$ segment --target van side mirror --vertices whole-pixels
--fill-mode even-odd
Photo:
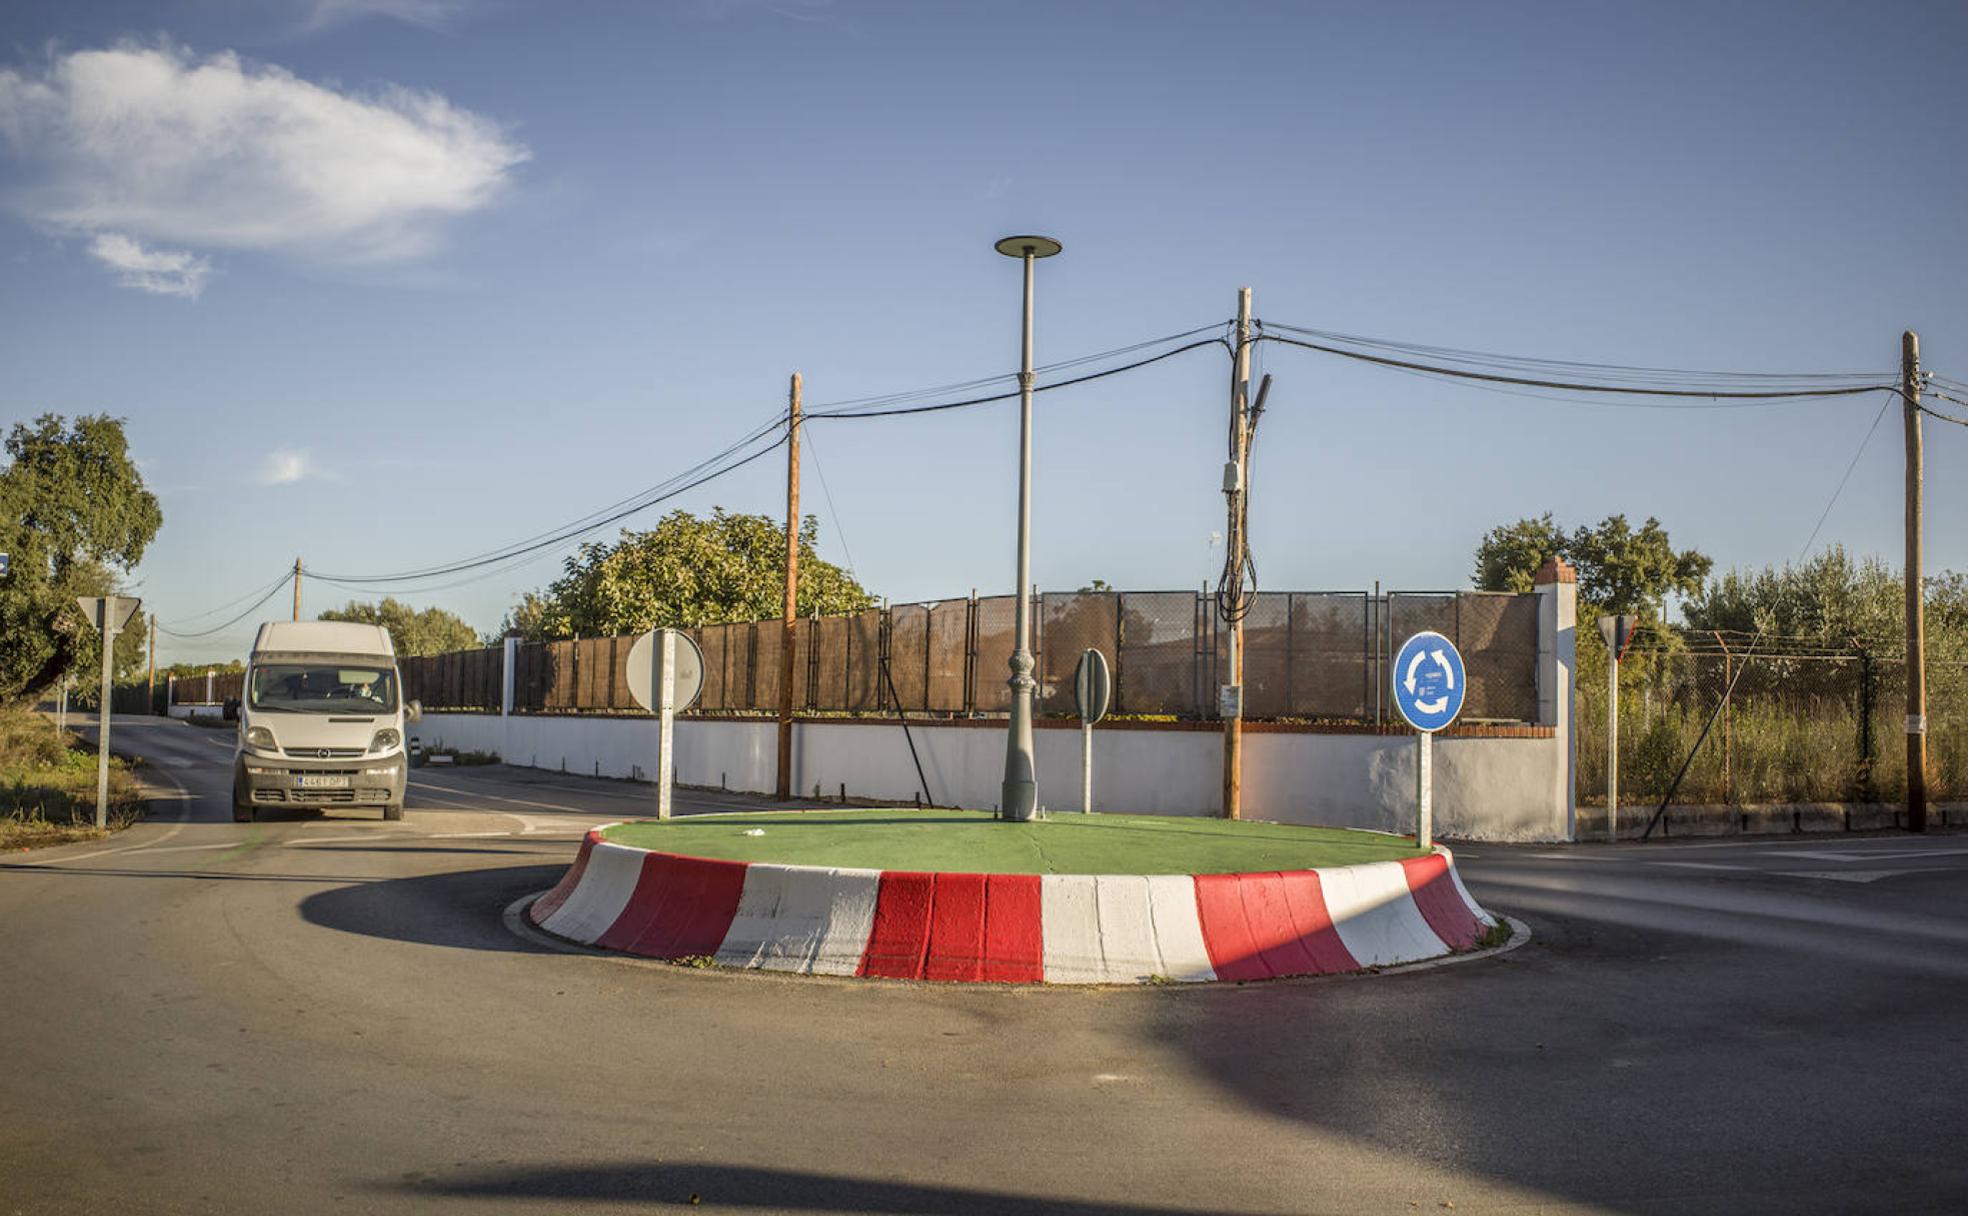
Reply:
[[[237,721],[240,716],[240,702],[237,698],[225,700],[222,704],[222,719],[226,721]]]
[[[419,700],[409,700],[405,706],[406,722],[412,724],[420,722],[423,715],[423,710]]]

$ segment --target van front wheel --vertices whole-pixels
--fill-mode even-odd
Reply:
[[[243,801],[240,797],[240,791],[235,784],[232,800],[233,821],[237,823],[250,823],[254,821],[254,808],[249,802]]]
[[[383,820],[388,821],[399,821],[403,819],[404,807],[400,802],[393,804],[384,804],[383,809]]]

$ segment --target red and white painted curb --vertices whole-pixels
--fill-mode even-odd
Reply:
[[[725,965],[818,974],[977,982],[1114,983],[1236,981],[1352,971],[1421,961],[1472,948],[1497,921],[1468,895],[1447,849],[1404,861],[1286,872],[1153,876],[926,873],[780,865],[695,858],[608,843],[599,828],[588,832],[575,862],[558,885],[535,900],[527,917],[545,931],[575,942],[652,958],[710,957]]]

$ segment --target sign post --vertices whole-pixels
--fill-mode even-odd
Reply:
[[[627,685],[639,705],[658,714],[658,820],[670,819],[672,811],[674,716],[694,703],[703,688],[704,666],[700,648],[688,635],[669,628],[647,631],[633,642],[627,661]]]
[[[1393,696],[1398,713],[1417,731],[1416,845],[1424,849],[1432,847],[1432,734],[1450,725],[1458,715],[1466,697],[1466,674],[1460,654],[1448,638],[1430,630],[1412,635],[1399,650],[1392,666]]]
[[[108,762],[111,726],[113,655],[116,636],[135,614],[141,602],[138,598],[121,596],[85,597],[76,600],[84,616],[101,632],[102,642],[101,684],[99,707],[98,785],[94,825],[99,829],[106,828],[106,808],[108,793]]]
[[[1623,656],[1637,629],[1640,619],[1636,614],[1600,615],[1597,624],[1608,653],[1607,735],[1607,824],[1609,842],[1617,842],[1618,773],[1618,724],[1619,670]]]
[[[1096,649],[1090,648],[1082,653],[1074,678],[1074,696],[1076,711],[1082,723],[1082,813],[1091,813],[1092,779],[1092,728],[1108,711],[1111,693],[1111,676],[1104,655]]]

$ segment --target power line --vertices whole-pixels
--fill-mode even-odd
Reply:
[[[819,403],[805,411],[810,416],[817,411],[896,404],[981,388],[992,384],[1017,382],[1017,373],[1002,373],[995,375],[931,388],[908,390],[896,393]],[[1158,338],[1138,342],[1106,351],[1038,366],[1035,370],[1036,374],[1052,373],[1137,352],[1223,328],[1223,323],[1218,322]]]
[[[852,419],[886,417],[948,411],[1014,399],[1020,396],[1018,389],[1004,393],[935,404],[883,409],[843,409],[805,412],[805,419]],[[1228,343],[1219,337],[1189,343],[1141,360],[1089,374],[1034,387],[1033,392],[1038,393],[1074,386],[1145,367],[1193,350],[1211,346],[1228,347]]]
[[[1359,336],[1278,323],[1259,323],[1259,330],[1277,329],[1344,345],[1365,347],[1428,358],[1438,363],[1456,363],[1493,368],[1528,369],[1565,369],[1565,374],[1592,372],[1601,378],[1649,383],[1734,381],[1879,381],[1888,373],[1870,372],[1788,373],[1755,373],[1711,371],[1561,360],[1500,354]]]
[[[1878,383],[1832,387],[1753,390],[1715,388],[1670,388],[1563,381],[1515,376],[1421,363],[1266,333],[1254,341],[1279,343],[1382,366],[1456,379],[1539,388],[1667,398],[1777,402],[1788,399],[1832,397],[1855,395],[1892,387]]]
[[[158,626],[158,631],[180,640],[192,640],[211,636],[229,628],[250,616],[282,589],[291,581],[293,575],[291,571],[253,604],[237,615],[222,624],[206,630],[195,632],[179,632]]]
[[[1851,459],[1799,555],[1799,562],[1809,553],[1833,507],[1841,495],[1851,475],[1877,428],[1898,395],[1898,392],[1889,392]]]
[[[805,435],[806,450],[813,458],[815,471],[819,478],[835,528],[841,544],[849,573],[858,582],[859,578],[844,529],[841,527],[836,507],[811,433]]]
[[[257,595],[270,594],[270,589],[277,589],[293,576],[291,568],[287,568],[270,586],[257,587],[230,601],[208,610],[177,619],[173,624],[186,625],[223,612]],[[172,633],[173,631],[160,622],[159,627],[160,632]]]
[[[637,496],[625,507],[577,527],[566,528],[510,549],[419,571],[384,575],[350,575],[326,574],[316,576],[340,586],[393,584],[416,582],[484,567],[576,539],[680,495],[756,461],[784,444],[786,438],[782,435],[740,459],[727,462],[680,484],[673,484],[676,479],[661,484],[671,487],[660,493]],[[703,469],[713,462],[705,460],[694,468]],[[726,457],[737,449],[727,449]]]

